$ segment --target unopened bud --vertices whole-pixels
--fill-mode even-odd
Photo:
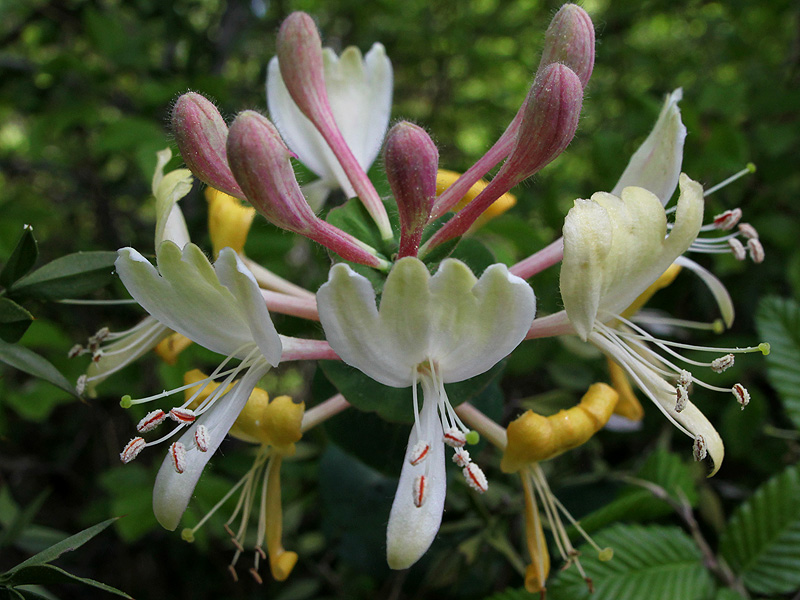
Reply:
[[[428,134],[421,128],[411,123],[404,121],[394,126],[388,133],[384,149],[384,165],[387,177],[398,207],[401,230],[401,237],[398,258],[406,256],[416,256],[424,227],[430,216],[436,192],[436,182],[439,156],[437,148]]]
[[[171,122],[174,135],[182,157],[188,167],[199,179],[212,187],[242,199],[243,193],[232,174],[227,161],[226,144],[229,129],[216,107],[208,100],[200,94],[189,92],[179,97],[173,108]]]
[[[565,4],[554,16],[547,30],[545,37],[545,42],[539,67],[539,72],[552,63],[560,63],[569,67],[579,78],[583,87],[587,85],[593,69],[595,57],[595,31],[591,19],[584,9],[574,4]]]

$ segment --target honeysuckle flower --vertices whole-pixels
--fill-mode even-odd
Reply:
[[[414,564],[430,546],[440,526],[445,496],[445,443],[457,448],[454,458],[472,488],[482,491],[487,485],[482,473],[463,449],[469,431],[455,414],[443,384],[468,379],[486,371],[509,354],[521,341],[535,313],[535,296],[526,282],[510,275],[504,265],[492,265],[477,279],[463,263],[453,259],[444,260],[433,277],[423,263],[410,256],[397,262],[387,278],[378,309],[372,284],[345,264],[335,265],[317,295],[320,317],[328,341],[343,361],[383,384],[393,387],[411,387],[415,417],[387,529],[387,560],[392,569],[404,569]],[[422,385],[423,406],[418,410],[417,383]]]
[[[344,140],[363,170],[367,172],[378,155],[388,124],[391,111],[393,73],[391,63],[381,43],[375,43],[364,57],[357,47],[347,47],[339,57],[331,48],[324,48],[322,54],[325,87],[332,114]],[[341,188],[347,197],[355,196],[355,191],[334,153],[316,128],[303,114],[291,96],[283,80],[278,56],[272,58],[268,66],[266,88],[268,106],[271,118],[289,147],[297,156],[320,179],[301,187],[312,209],[319,210],[332,190]]]
[[[508,192],[499,197],[476,221],[471,228],[476,229],[482,226],[490,220],[504,213],[516,205],[517,199],[515,195]],[[437,172],[436,185],[436,195],[440,196],[460,179],[461,174],[456,172],[445,169],[439,169]],[[477,197],[488,185],[487,180],[479,180],[473,184],[459,201],[454,205],[453,210],[457,211],[464,207]]]

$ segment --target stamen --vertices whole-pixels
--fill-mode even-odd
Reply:
[[[454,448],[462,448],[467,442],[465,433],[454,427],[451,427],[443,431],[443,439],[444,443]]]
[[[714,217],[713,221],[715,228],[722,230],[730,230],[739,222],[742,217],[742,211],[739,207],[731,210],[727,210],[720,214]]]
[[[740,223],[738,226],[739,233],[746,239],[758,239],[759,237],[757,230],[749,223]]]
[[[94,363],[98,363],[104,354],[102,350],[98,350],[93,353],[91,361]]]
[[[414,505],[419,509],[424,504],[427,494],[427,484],[425,476],[421,475],[414,480],[412,492]]]
[[[461,448],[456,448],[454,456],[453,454],[452,460],[456,465],[463,468],[467,466],[471,461],[470,457],[469,452]]]
[[[412,466],[415,466],[423,461],[428,456],[430,448],[430,444],[424,441],[418,441],[415,445],[409,457],[409,461]]]
[[[205,425],[198,425],[195,431],[195,442],[198,449],[202,452],[207,452],[209,448],[210,444],[210,437],[206,428]]]
[[[720,357],[716,359],[711,362],[711,368],[714,372],[718,373],[722,373],[729,368],[734,365],[735,358],[733,354],[727,354],[727,355]]]
[[[195,421],[196,417],[195,412],[190,409],[175,407],[170,410],[169,415],[171,419],[179,423],[187,424]]]
[[[86,388],[87,382],[87,377],[84,373],[77,378],[76,384],[76,391],[78,396],[82,396]]]
[[[681,370],[677,382],[677,384],[684,387],[687,391],[693,380],[693,377],[690,371],[685,370]]]
[[[749,251],[750,258],[754,263],[759,264],[763,262],[765,258],[765,255],[763,247],[759,239],[757,238],[750,238],[747,243],[747,247]]]
[[[676,387],[676,392],[677,398],[675,407],[675,411],[679,413],[684,410],[689,400],[688,392],[686,388],[679,383]]]
[[[253,578],[259,585],[263,584],[263,580],[262,578],[255,568],[251,567],[249,570],[250,573]]]
[[[728,239],[728,244],[733,255],[736,260],[741,261],[745,260],[746,256],[746,252],[744,246],[739,240],[735,238]]]
[[[80,344],[76,344],[72,346],[72,347],[68,352],[68,358],[72,359],[82,354],[84,349],[82,345]]]
[[[747,163],[746,167],[718,184],[704,191],[704,198],[735,181],[745,175],[755,173],[756,169],[756,165],[753,162]]]
[[[177,473],[181,474],[185,471],[186,465],[186,451],[184,445],[180,442],[174,442],[170,447],[168,452],[172,459],[174,467]]]
[[[238,583],[238,576],[234,567],[232,563],[228,565],[228,570],[234,582],[234,583]]]
[[[145,440],[141,437],[136,437],[131,439],[120,454],[120,460],[124,463],[128,463],[135,459],[144,448],[146,445]]]
[[[149,412],[144,418],[142,418],[136,427],[137,431],[141,433],[145,433],[154,429],[164,421],[167,417],[166,413],[160,409]]]
[[[483,493],[488,490],[488,482],[482,470],[474,462],[470,462],[463,468],[462,473],[470,487],[478,492]]]
[[[109,337],[110,333],[110,329],[107,327],[103,327],[97,331],[93,337],[99,342],[101,343]]]
[[[707,454],[707,446],[704,439],[703,435],[697,435],[694,440],[693,449],[693,456],[696,461],[701,461],[706,458]]]
[[[750,402],[750,395],[747,389],[740,383],[736,383],[732,388],[732,392],[738,402],[743,410]]]

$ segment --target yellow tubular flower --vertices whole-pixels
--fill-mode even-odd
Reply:
[[[546,581],[550,570],[550,558],[539,512],[534,489],[531,478],[521,473],[520,477],[523,485],[525,505],[525,522],[527,546],[531,561],[526,569],[525,578],[525,588],[530,593],[542,592],[545,588]]]
[[[584,443],[605,425],[613,412],[618,400],[618,393],[611,387],[602,383],[594,383],[588,390],[578,405],[545,418],[529,410],[514,421],[507,427],[508,443],[501,462],[501,469],[508,473],[515,472],[531,463],[549,459]]]
[[[673,263],[665,272],[638,297],[633,302],[621,315],[626,318],[629,318],[639,311],[652,297],[658,291],[670,285],[681,271],[681,266]]]
[[[501,196],[476,220],[470,230],[474,230],[482,226],[492,219],[502,214],[511,208],[516,204],[516,196],[510,193],[506,193]],[[462,174],[449,170],[439,169],[437,173],[436,190],[437,196],[440,195],[459,178]],[[482,180],[474,184],[463,198],[453,207],[453,211],[458,211],[471,202],[488,184],[486,181]]]
[[[256,212],[253,207],[244,206],[238,199],[210,187],[205,190],[209,213],[208,226],[215,259],[223,247],[231,247],[239,254],[243,253],[244,245]]]
[[[193,343],[189,338],[179,333],[172,333],[158,344],[153,350],[163,361],[169,365],[175,365],[180,354]]]
[[[638,421],[642,419],[644,415],[644,410],[641,404],[637,398],[626,374],[620,366],[609,357],[607,361],[612,386],[617,393],[619,398],[613,413],[634,421]]]

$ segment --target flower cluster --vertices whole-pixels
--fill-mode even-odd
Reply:
[[[134,248],[119,249],[116,270],[129,292],[149,316],[129,332],[94,335],[87,349],[76,347],[72,354],[93,353],[93,364],[79,385],[94,388],[101,380],[157,345],[165,357],[192,341],[224,357],[212,374],[188,373],[185,386],[147,398],[123,398],[122,406],[161,401],[173,393],[186,392],[180,404],[151,410],[119,457],[130,462],[146,447],[170,442],[155,484],[153,506],[158,521],[169,530],[177,528],[205,465],[227,434],[260,445],[253,467],[211,513],[241,488],[239,504],[228,523],[241,516],[238,532],[229,531],[237,549],[232,568],[241,553],[252,508],[259,506],[252,575],[259,581],[258,562],[268,555],[273,577],[285,580],[298,558],[281,544],[280,465],[305,431],[358,402],[338,394],[308,409],[285,396],[270,400],[257,383],[270,368],[291,361],[338,360],[389,388],[407,388],[414,418],[387,527],[387,562],[392,569],[408,569],[428,550],[439,530],[445,505],[448,451],[468,486],[478,494],[488,490],[488,478],[466,448],[482,435],[502,451],[501,471],[520,474],[525,497],[526,536],[531,560],[525,583],[530,592],[544,590],[550,563],[539,508],[540,504],[563,559],[582,568],[559,515],[572,519],[550,491],[539,463],[581,444],[605,426],[614,413],[639,420],[643,411],[630,389],[630,379],[677,428],[692,439],[695,459],[710,458],[712,475],[720,466],[724,454],[721,436],[688,397],[693,385],[731,393],[744,408],[750,395],[740,383],[724,389],[696,376],[697,368],[721,372],[733,364],[735,354],[769,348],[703,348],[720,356],[703,363],[678,352],[691,347],[651,335],[641,306],[684,267],[702,277],[717,301],[726,327],[734,320],[732,299],[716,277],[685,255],[691,252],[726,252],[761,263],[765,255],[753,227],[740,222],[740,209],[704,219],[704,188],[681,171],[685,131],[678,106],[682,90],[670,94],[650,135],[633,156],[614,189],[577,200],[564,220],[563,237],[515,265],[493,264],[476,276],[466,263],[449,256],[460,239],[515,202],[508,192],[556,159],[574,138],[595,58],[594,25],[579,6],[565,4],[552,19],[531,88],[510,125],[488,152],[460,177],[439,169],[438,148],[423,128],[403,120],[388,130],[393,69],[380,43],[363,56],[351,47],[338,56],[323,47],[313,19],[302,12],[289,15],[277,35],[277,56],[268,64],[267,95],[271,117],[245,110],[228,125],[212,102],[193,91],[179,97],[172,112],[172,128],[186,168],[163,174],[169,154],[161,155],[152,188],[157,203],[156,268]],[[613,386],[595,383],[576,407],[548,417],[529,411],[503,428],[445,388],[490,371],[526,339],[574,335],[596,347],[609,358]],[[277,276],[244,255],[244,241],[256,211],[277,227],[304,236],[329,250],[333,263],[327,281],[314,293]],[[192,174],[207,185],[214,264],[190,241],[177,202],[190,191]],[[561,261],[561,313],[536,315],[536,297],[528,280]],[[319,216],[330,191],[337,187],[368,216],[355,231]],[[292,315],[321,323],[324,340],[279,335],[269,313]],[[381,198],[366,172],[381,150],[391,197]],[[300,186],[292,161],[304,163],[320,179]],[[143,436],[169,421],[172,429],[151,442]],[[183,534],[189,541],[208,517]],[[611,559],[611,549],[597,549],[602,560]],[[675,206],[667,209],[677,187],[681,189]],[[491,182],[481,180],[500,164]]]

